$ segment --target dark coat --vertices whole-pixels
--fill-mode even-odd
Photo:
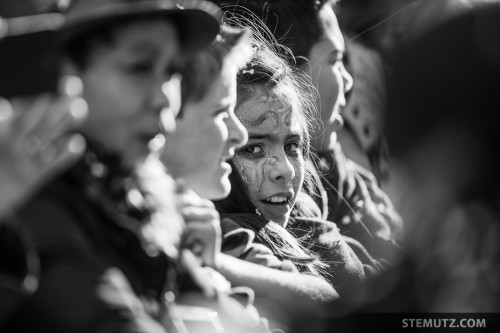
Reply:
[[[20,332],[165,332],[159,323],[161,322],[162,296],[165,291],[167,272],[174,266],[162,252],[148,253],[135,234],[110,220],[110,217],[85,197],[79,187],[65,177],[61,177],[47,186],[22,209],[20,216],[23,223],[28,227],[33,239],[40,258],[42,268],[38,290],[22,304],[5,331]]]
[[[36,290],[38,283],[38,260],[27,233],[15,223],[11,223],[10,217],[7,222],[2,221],[0,228],[0,332],[4,322],[12,315],[21,303]]]
[[[319,152],[320,161],[318,168],[322,183],[327,194],[328,210],[328,220],[336,223],[342,235],[355,239],[364,246],[370,255],[377,259],[392,262],[401,254],[400,246],[403,240],[403,221],[387,194],[379,187],[373,174],[359,165],[345,157],[339,144],[332,150]]]

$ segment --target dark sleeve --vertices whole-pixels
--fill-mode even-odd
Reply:
[[[38,331],[55,332],[153,332],[164,333],[165,331],[153,316],[154,312],[141,300],[147,297],[139,297],[132,285],[130,278],[133,273],[120,270],[109,263],[104,248],[96,248],[95,244],[88,238],[77,221],[82,218],[91,218],[91,216],[75,216],[74,212],[49,195],[48,197],[39,197],[22,210],[22,221],[26,223],[30,229],[41,259],[42,269],[38,291],[24,303],[10,323],[9,330],[15,332],[34,332]]]
[[[389,198],[377,184],[372,174],[355,163],[346,158],[338,145],[332,151],[320,153],[323,162],[322,179],[328,198],[329,221],[334,221],[339,228],[341,233],[358,241],[374,258],[390,262],[401,252],[397,244],[402,233],[402,220]]]
[[[21,303],[33,293],[36,289],[38,281],[38,261],[35,254],[29,245],[29,238],[24,235],[24,230],[20,229],[17,225],[10,224],[10,220],[1,221],[0,228],[0,332],[4,322],[13,314]]]
[[[315,253],[319,255],[320,259],[328,265],[328,277],[333,286],[338,290],[342,297],[342,289],[347,286],[356,285],[367,278],[377,274],[382,268],[378,261],[372,258],[366,249],[358,242],[348,237],[341,235],[335,223],[328,221],[313,219],[297,219],[289,227],[291,232],[297,237],[303,239],[306,246],[312,249]]]

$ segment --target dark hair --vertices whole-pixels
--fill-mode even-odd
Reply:
[[[212,0],[224,10],[225,17],[241,17],[252,18],[252,16],[258,17],[274,35],[278,42],[291,49],[292,53],[297,65],[301,67],[306,63],[306,59],[309,55],[311,49],[321,36],[323,32],[322,22],[319,17],[319,13],[322,8],[327,5],[333,5],[337,0],[231,0]]]
[[[247,29],[241,28],[232,28],[226,25],[222,25],[221,30],[214,42],[208,47],[188,58],[183,64],[182,77],[182,102],[191,101],[197,102],[205,97],[215,77],[219,75],[223,68],[225,59],[229,59],[231,63],[236,66],[238,70],[245,66],[251,56],[251,50],[249,38],[250,33]]]

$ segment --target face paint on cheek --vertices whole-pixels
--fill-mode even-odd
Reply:
[[[265,182],[266,178],[266,166],[268,165],[274,167],[278,164],[279,158],[275,156],[268,157],[262,160],[258,163],[255,163],[248,161],[241,157],[235,156],[234,158],[235,164],[241,177],[248,187],[250,192],[255,191],[260,192]],[[259,184],[256,186],[254,185]]]
[[[260,185],[258,186],[257,191],[259,191],[260,192],[262,188],[266,178],[266,176],[265,171],[266,173],[265,167],[266,165],[270,165],[272,167],[276,166],[279,160],[279,158],[275,156],[271,156],[271,157],[266,158],[262,164],[261,169],[261,173],[262,181]]]
[[[247,161],[243,158],[240,157],[236,155],[234,158],[234,161],[240,176],[247,186],[250,186],[250,184],[255,182],[256,179],[257,181],[258,175],[258,171],[257,166],[253,163]]]

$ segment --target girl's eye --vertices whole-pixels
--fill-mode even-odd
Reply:
[[[258,154],[263,152],[263,148],[257,145],[250,145],[241,149],[241,151],[247,154]]]
[[[293,142],[295,143],[290,143],[286,145],[285,146],[285,151],[288,152],[296,153],[297,152],[300,150],[300,145],[301,144]]]

